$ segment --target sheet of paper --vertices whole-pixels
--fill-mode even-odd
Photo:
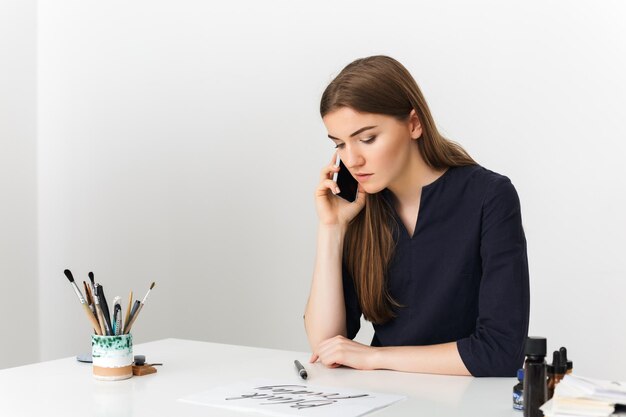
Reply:
[[[263,379],[255,379],[226,386],[222,386],[179,399],[181,401],[201,405],[244,411],[254,411],[273,416],[295,416],[356,417],[384,407],[406,398],[405,396],[364,391],[302,384],[293,384]]]

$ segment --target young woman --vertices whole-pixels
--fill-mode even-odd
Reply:
[[[319,361],[328,367],[345,366],[360,369],[387,369],[411,372],[483,376],[514,376],[523,363],[523,351],[528,329],[529,305],[529,283],[526,244],[517,192],[508,178],[480,166],[457,144],[445,138],[438,132],[425,100],[410,73],[398,61],[386,56],[372,56],[352,62],[330,83],[322,95],[320,111],[329,136],[336,146],[336,153],[359,183],[358,199],[352,204],[335,195],[340,192],[332,177],[336,171],[335,156],[322,172],[315,196],[319,220],[316,262],[305,317],[305,326],[312,352],[311,362]],[[374,324],[375,334],[370,347],[353,341],[360,327],[361,315]]]

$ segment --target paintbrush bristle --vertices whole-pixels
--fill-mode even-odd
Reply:
[[[93,272],[89,272],[88,275],[90,280],[92,284],[93,286],[94,284],[94,276]]]
[[[155,284],[155,282],[152,282],[151,287],[150,285],[150,290],[154,288]]]
[[[74,278],[70,270],[65,268],[64,273],[70,282],[74,282]]]

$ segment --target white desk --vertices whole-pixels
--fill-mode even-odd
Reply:
[[[369,414],[373,416],[438,416],[522,417],[522,413],[512,410],[512,388],[516,382],[516,378],[480,378],[443,376],[383,371],[359,371],[347,368],[329,369],[320,364],[308,364],[309,353],[256,348],[176,339],[167,339],[134,346],[134,354],[145,354],[149,362],[164,362],[155,374],[113,382],[95,381],[91,375],[91,364],[78,363],[74,357],[7,369],[0,371],[0,417],[27,416],[113,416],[117,417],[136,416],[233,416],[256,415],[178,402],[179,398],[214,387],[259,377],[264,377],[292,383],[308,383],[314,385],[343,387],[406,395],[408,399]],[[293,359],[299,359],[307,369],[310,378],[305,382],[298,377],[293,364]]]

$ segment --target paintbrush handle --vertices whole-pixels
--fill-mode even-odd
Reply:
[[[86,300],[89,306],[97,321],[98,321],[98,318],[97,313],[95,307],[95,302],[93,296],[93,295],[89,286],[85,281],[83,281],[85,288]]]
[[[130,318],[130,314],[132,306],[133,297],[133,293],[134,292],[130,291],[129,298],[128,306],[125,317],[124,322],[124,330],[123,334],[125,334],[125,331],[129,323]]]
[[[83,281],[85,292],[85,296],[87,304],[91,305],[93,303],[91,299],[89,290],[88,286],[85,281]]]
[[[108,305],[104,291],[102,285],[98,285],[98,294],[100,301],[100,306],[102,310],[106,325],[107,330],[109,335],[113,335],[112,328],[113,330],[112,322],[110,317],[110,313]]]
[[[127,327],[124,331],[124,334],[128,334],[130,331],[140,312],[143,306],[143,304],[140,304],[131,319],[130,322]]]
[[[82,305],[90,321],[92,326],[97,334],[100,335],[102,334],[100,328],[99,324],[88,305],[84,302]]]
[[[97,303],[96,306],[97,315],[99,319],[102,335],[109,335],[110,331],[107,325],[101,306]]]

